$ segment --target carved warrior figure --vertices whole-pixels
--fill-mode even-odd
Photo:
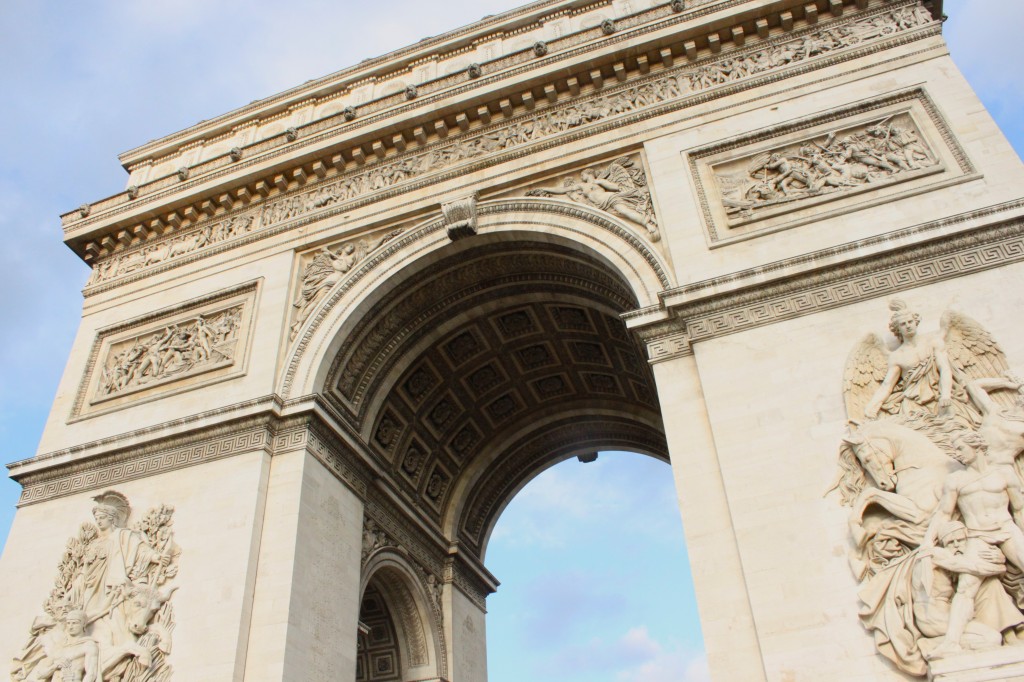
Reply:
[[[742,173],[720,173],[716,175],[726,213],[733,218],[754,216],[757,211],[811,197],[852,190],[862,186],[898,180],[907,173],[936,165],[938,161],[918,135],[909,116],[904,114],[853,129],[834,131],[816,139],[808,140],[754,156]]]
[[[1006,358],[990,334],[968,316],[948,310],[942,317],[938,334],[919,334],[920,317],[901,300],[893,300],[890,327],[897,343],[892,351],[880,337],[870,333],[855,346],[845,366],[843,389],[851,431],[840,447],[838,488],[842,503],[850,507],[851,565],[860,584],[861,621],[873,636],[879,651],[902,671],[919,676],[927,675],[929,661],[971,650],[1017,644],[1024,630],[1024,467],[1019,457],[1024,448],[1024,399],[1021,382],[1009,374]]]
[[[33,621],[27,646],[15,657],[11,677],[12,681],[49,682],[167,682],[172,672],[166,658],[171,649],[173,614],[169,600],[176,588],[160,589],[176,575],[180,549],[174,541],[172,528],[174,508],[166,505],[150,510],[142,520],[129,529],[126,525],[131,510],[127,498],[113,490],[94,497],[93,523],[85,523],[68,542],[58,570],[56,585],[43,606],[44,613]]]
[[[618,216],[646,229],[652,240],[657,241],[660,237],[645,173],[638,163],[627,157],[621,157],[602,169],[588,168],[581,171],[578,178],[571,176],[565,179],[562,187],[532,189],[527,192],[527,196],[542,196],[563,195],[578,203],[582,203]]]
[[[156,332],[151,332],[113,346],[102,368],[98,390],[99,396],[110,396],[157,381],[206,369],[229,362],[233,359],[241,320],[241,307],[234,308],[208,315],[201,315],[187,322],[172,325]]]

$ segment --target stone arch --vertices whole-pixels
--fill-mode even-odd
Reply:
[[[376,551],[368,557],[362,571],[360,590],[361,613],[369,598],[379,598],[385,606],[382,610],[393,630],[395,641],[396,664],[394,678],[402,682],[446,677],[447,669],[439,593],[429,594],[425,584],[428,571],[414,567],[414,563],[401,548],[386,547]]]
[[[347,338],[346,327],[368,313],[390,290],[445,253],[472,248],[474,240],[449,241],[442,219],[439,215],[389,241],[331,291],[309,319],[289,349],[279,384],[279,393],[288,398],[320,392],[326,383],[330,359],[335,357]],[[626,284],[633,296],[636,309],[659,305],[658,293],[673,286],[671,271],[663,257],[631,226],[603,211],[557,199],[525,197],[481,202],[478,206],[478,235],[497,241],[524,239],[532,242],[560,245],[587,255],[602,263]]]
[[[333,290],[299,339],[314,340],[326,329],[335,329],[328,354],[315,370],[322,376],[307,389],[320,395],[368,447],[366,454],[380,466],[390,480],[447,537],[480,559],[494,521],[512,496],[536,474],[562,458],[611,447],[667,458],[660,409],[651,371],[640,345],[624,326],[622,313],[652,305],[668,282],[666,271],[647,243],[603,213],[562,201],[528,199],[481,204],[477,236],[450,241],[440,220],[431,221],[389,244]],[[389,248],[394,262],[385,265]]]
[[[531,481],[548,468],[573,457],[592,455],[599,450],[625,450],[656,458],[669,464],[669,456],[664,441],[661,424],[647,415],[631,419],[625,418],[614,409],[597,410],[587,409],[560,413],[546,429],[524,429],[512,434],[473,462],[462,474],[442,522],[443,532],[449,537],[456,537],[483,560],[486,554],[487,544],[498,518],[514,497]]]

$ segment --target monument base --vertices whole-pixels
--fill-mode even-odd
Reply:
[[[1024,682],[1024,646],[1013,646],[978,652],[971,652],[949,658],[931,661],[928,678],[930,682]]]

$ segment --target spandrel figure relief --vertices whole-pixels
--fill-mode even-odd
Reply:
[[[111,347],[102,368],[96,393],[97,398],[104,398],[233,363],[242,317],[242,306],[237,306],[230,309],[195,317],[118,343]]]
[[[921,175],[923,171],[937,166],[940,162],[925,142],[910,114],[897,114],[863,125],[834,130],[825,134],[722,164],[714,170],[722,204],[731,223],[758,217],[770,209],[779,208],[808,199],[868,190]]]
[[[385,233],[349,241],[337,247],[324,246],[315,251],[303,267],[298,286],[298,292],[293,301],[293,322],[290,328],[289,340],[294,340],[302,326],[330,290],[357,264],[362,262],[372,251],[400,234],[403,230],[399,229]]]
[[[627,157],[622,157],[603,167],[593,167],[582,170],[578,176],[566,177],[561,187],[545,187],[528,190],[526,195],[544,197],[563,196],[575,202],[584,204],[615,215],[645,229],[652,240],[657,241],[660,235],[645,172],[638,161]]]
[[[1019,455],[1024,449],[1024,384],[1011,374],[1003,351],[983,327],[962,313],[946,311],[936,333],[919,332],[921,317],[900,300],[893,300],[889,327],[896,343],[889,344],[873,333],[856,344],[845,365],[843,388],[850,430],[840,447],[837,489],[842,503],[850,508],[851,566],[859,582],[860,618],[881,653],[903,672],[925,677],[930,661],[1024,642],[1024,480]]]
[[[165,505],[151,509],[131,527],[126,526],[131,512],[127,498],[113,490],[94,497],[93,522],[82,523],[76,536],[69,539],[59,565],[54,587],[43,605],[43,614],[35,618],[29,630],[29,641],[13,661],[11,680],[17,682],[165,682],[171,679],[170,655],[174,622],[170,599],[177,587],[167,585],[177,574],[180,549],[173,539],[173,507]]]

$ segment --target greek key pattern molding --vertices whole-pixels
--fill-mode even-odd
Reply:
[[[1024,219],[1017,218],[992,226],[987,226],[942,239],[906,247],[840,267],[832,267],[793,277],[782,283],[759,286],[756,291],[746,289],[702,301],[670,307],[674,321],[635,330],[648,346],[649,361],[653,363],[692,353],[692,345],[703,341],[826,310],[984,271],[1024,260]]]
[[[259,423],[229,434],[180,445],[165,442],[149,445],[103,457],[98,461],[91,460],[60,468],[55,474],[42,474],[38,477],[30,475],[19,480],[24,486],[17,506],[23,506],[141,478],[148,477],[257,450],[270,450],[270,433],[267,422]]]

